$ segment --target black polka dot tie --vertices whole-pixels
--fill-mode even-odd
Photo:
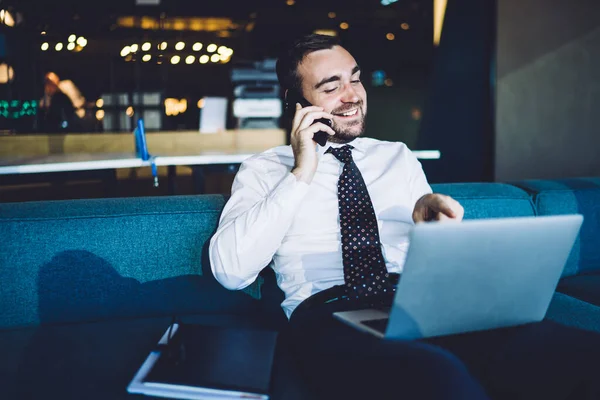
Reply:
[[[353,146],[346,145],[339,148],[328,148],[326,152],[334,155],[344,166],[338,182],[338,199],[345,285],[345,291],[349,299],[357,300],[363,303],[372,303],[376,297],[387,297],[394,292],[394,286],[387,271],[382,252],[376,216],[364,179],[352,157]]]

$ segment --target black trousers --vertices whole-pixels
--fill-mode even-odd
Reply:
[[[315,398],[344,398],[461,399],[600,399],[600,334],[568,327],[547,321],[514,327],[414,341],[399,341],[383,340],[354,329],[334,319],[331,313],[357,308],[347,301],[331,300],[338,298],[339,291],[333,288],[317,294],[299,305],[292,315],[288,329],[283,335],[302,376]]]

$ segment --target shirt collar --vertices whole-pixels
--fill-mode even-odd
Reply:
[[[347,143],[354,147],[353,151],[364,152],[367,150],[367,144],[363,138],[359,137],[352,141],[353,142]],[[323,156],[329,147],[337,148],[345,146],[346,144],[327,142],[325,146],[317,146],[317,151],[321,157]]]

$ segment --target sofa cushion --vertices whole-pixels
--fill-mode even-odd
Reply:
[[[0,366],[0,396],[5,399],[25,398],[32,399],[44,398],[61,399],[81,398],[90,399],[119,399],[132,398],[126,391],[126,387],[147,356],[156,344],[172,320],[164,317],[160,318],[137,319],[110,321],[82,324],[67,324],[0,331],[0,352],[2,359]],[[204,325],[263,329],[267,328],[259,319],[252,317],[235,316],[224,315],[188,315],[181,318],[184,323],[195,323]]]
[[[556,292],[553,297],[546,314],[547,319],[572,327],[600,332],[600,307],[594,305],[560,292]]]
[[[524,191],[511,185],[498,183],[453,183],[451,184],[435,184],[431,185],[434,192],[445,194],[451,196],[461,203],[465,210],[465,219],[493,218],[513,217],[534,216],[534,209],[529,195]]]
[[[600,306],[600,273],[595,273],[591,274],[584,274],[563,278],[559,284],[557,290],[561,292],[577,298],[586,302]]]
[[[532,194],[538,215],[554,215],[579,213],[584,215],[584,222],[569,258],[563,276],[569,276],[579,273],[583,273],[591,271],[600,271],[600,178],[572,178],[574,179],[551,180],[529,180],[514,183]]]
[[[214,279],[210,271],[207,252],[208,242],[216,228],[224,202],[222,196],[203,195],[148,198],[104,199],[0,204],[0,234],[3,244],[0,248],[0,281],[11,282],[0,289],[0,328],[20,326],[42,323],[87,321],[110,317],[152,316],[169,315],[176,311],[246,313],[256,308],[256,302],[250,296],[225,290]],[[257,291],[256,285],[250,287],[249,291]]]

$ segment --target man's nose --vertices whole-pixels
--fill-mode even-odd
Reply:
[[[357,103],[360,99],[357,92],[353,86],[351,85],[353,84],[346,84],[344,88],[343,95],[342,93],[341,101],[345,103]]]

